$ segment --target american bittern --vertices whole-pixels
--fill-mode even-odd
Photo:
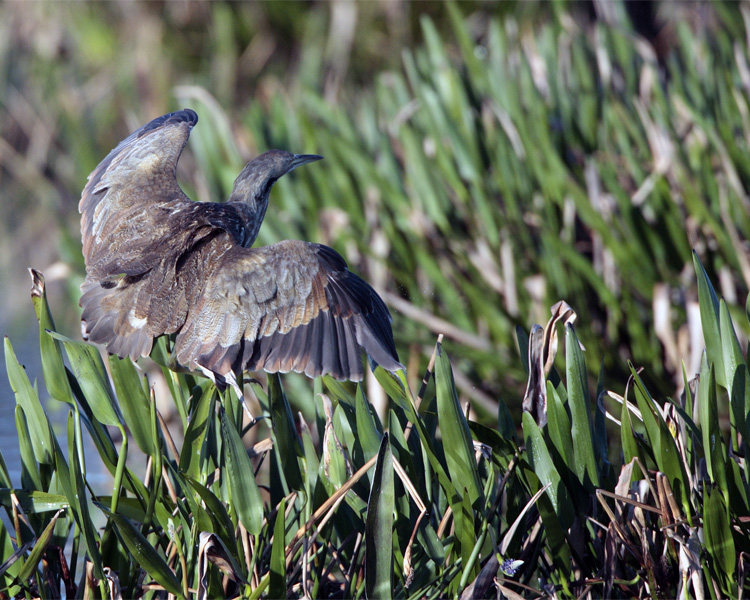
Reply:
[[[176,181],[176,165],[198,115],[187,109],[154,119],[120,143],[90,175],[79,205],[87,275],[82,287],[82,328],[86,339],[106,345],[108,352],[136,359],[150,354],[155,337],[175,333],[174,357],[181,366],[225,375],[238,370],[277,372],[298,371],[312,377],[327,373],[338,379],[361,380],[363,376],[362,350],[386,370],[401,369],[393,339],[390,314],[384,302],[366,282],[349,271],[343,257],[327,246],[299,241],[283,241],[266,247],[252,248],[265,214],[272,184],[296,167],[322,157],[272,150],[253,159],[240,173],[227,203],[193,202],[183,192]]]

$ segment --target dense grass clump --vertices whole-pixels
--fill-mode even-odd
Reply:
[[[577,314],[561,302],[546,327],[518,333],[529,376],[522,420],[515,422],[501,400],[495,429],[474,421],[459,402],[449,359],[439,340],[418,393],[414,396],[403,373],[394,375],[377,368],[374,374],[390,401],[383,421],[366,400],[364,389],[319,377],[307,402],[315,407],[314,424],[294,415],[278,375],[268,375],[265,387],[251,379],[243,387],[262,417],[246,426],[241,403],[231,390],[220,391],[205,377],[161,370],[180,418],[169,426],[156,409],[151,381],[128,360],[109,356],[109,372],[96,349],[55,333],[41,275],[34,270],[32,296],[37,314],[45,385],[51,397],[71,407],[62,445],[41,407],[37,387],[31,384],[5,338],[6,368],[17,399],[16,418],[22,453],[22,489],[14,488],[0,460],[0,500],[14,529],[0,528],[3,595],[53,598],[61,591],[105,597],[333,597],[405,598],[514,596],[619,597],[735,596],[748,585],[738,577],[750,548],[745,534],[750,482],[744,459],[750,427],[750,380],[729,313],[695,258],[706,346],[700,376],[686,383],[682,398],[656,403],[636,370],[620,391],[600,389],[590,397],[584,356],[573,326]],[[86,478],[83,435],[90,437],[114,480],[111,494],[95,493]],[[610,462],[604,418],[618,421],[622,456]],[[143,478],[128,463],[128,433],[149,460]],[[553,368],[559,325],[564,328],[565,368],[561,374]],[[162,337],[152,357],[166,364],[170,342]],[[730,414],[730,436],[722,435],[718,418],[723,411]],[[254,441],[249,452],[242,440]]]

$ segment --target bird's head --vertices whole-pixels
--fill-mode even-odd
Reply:
[[[297,155],[281,150],[271,150],[255,158],[246,165],[235,180],[234,186],[229,202],[244,202],[253,204],[267,202],[270,191],[273,185],[277,180],[297,167],[304,164],[322,159],[324,157],[317,155]]]

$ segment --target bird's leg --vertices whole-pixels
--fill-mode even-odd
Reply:
[[[229,386],[233,388],[245,411],[252,425],[256,420],[249,408],[244,398],[244,395],[237,382],[236,375],[231,371],[223,376],[217,374],[211,370],[201,365],[196,363],[201,372],[215,384],[218,389],[222,390]]]

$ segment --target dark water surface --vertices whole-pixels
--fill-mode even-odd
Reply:
[[[13,326],[12,330],[28,332],[26,336],[7,334],[9,327],[7,322],[0,322],[0,332],[9,337],[19,363],[24,366],[32,386],[36,380],[43,409],[49,418],[58,441],[67,458],[67,440],[66,425],[69,409],[67,405],[48,397],[44,383],[38,342],[36,321],[28,323],[28,327]],[[10,475],[12,485],[21,487],[21,461],[18,434],[15,419],[15,395],[8,380],[4,358],[0,374],[0,449]],[[111,493],[112,477],[102,463],[85,427],[83,427],[84,451],[87,464],[87,479],[96,493]]]

